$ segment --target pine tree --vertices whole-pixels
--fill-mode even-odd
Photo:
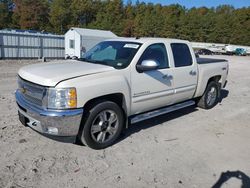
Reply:
[[[93,20],[95,12],[95,7],[99,5],[99,3],[98,1],[90,0],[72,0],[71,7],[70,5],[70,10],[72,13],[72,24],[79,27],[87,27],[89,23],[91,23]]]
[[[71,10],[69,9],[71,1],[72,0],[53,0],[50,6],[50,22],[52,26],[52,30],[57,33],[63,34],[68,30],[69,26],[72,16]]]
[[[92,28],[97,28],[106,30],[110,30],[117,34],[117,35],[121,35],[123,30],[124,23],[123,14],[124,9],[122,0],[108,0],[103,2],[102,3],[102,8],[98,11],[96,15],[96,19],[91,25]]]
[[[232,6],[224,5],[216,8],[215,12],[216,14],[215,22],[214,31],[211,36],[211,40],[215,42],[229,44],[227,43],[231,43],[232,29],[233,21],[233,17],[232,12],[233,14],[234,9]]]
[[[233,21],[231,33],[230,43],[233,44],[242,44],[250,46],[250,7],[246,8],[244,8],[238,9],[233,11]]]
[[[162,37],[173,38],[179,38],[180,32],[180,31],[182,28],[182,26],[180,26],[180,21],[182,17],[183,19],[185,12],[185,8],[180,5],[177,4],[175,5],[164,6],[162,11],[164,22],[162,28],[163,26],[163,30]]]
[[[224,5],[213,8],[208,8],[204,7],[187,9],[179,4],[165,6],[158,4],[147,3],[137,0],[134,5],[131,0],[42,0],[0,0],[0,29],[8,27],[26,29],[47,30],[62,34],[66,32],[68,28],[74,26],[110,30],[120,36],[133,37],[131,36],[150,37],[160,37],[177,38],[200,42],[223,43],[250,45],[250,7],[236,9],[229,5]],[[13,11],[10,7],[12,1],[14,2],[15,7]]]
[[[135,25],[134,19],[135,17],[135,11],[131,0],[130,0],[127,2],[127,6],[125,7],[124,16],[124,27],[122,33],[123,36],[128,37],[132,37],[134,35]]]
[[[37,1],[29,0],[14,0],[15,6],[14,12],[13,15],[13,23],[14,25],[19,27],[22,29],[28,29],[43,30],[47,29],[49,21],[49,5],[47,1],[45,0],[35,0]]]
[[[10,0],[0,0],[0,29],[1,29],[5,28],[10,27],[11,23],[12,7],[12,1]]]

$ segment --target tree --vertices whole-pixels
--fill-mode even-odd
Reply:
[[[152,37],[160,37],[163,35],[164,29],[163,31],[164,20],[164,16],[162,13],[162,6],[159,4],[152,6],[152,4],[148,4],[148,6],[147,10],[145,14],[144,23],[143,21],[143,26],[145,30],[145,36]]]
[[[223,43],[250,45],[250,7],[236,9],[229,5],[222,5],[215,8],[200,7],[188,9],[178,4],[164,6],[159,4],[146,3],[138,0],[133,5],[132,0],[35,0],[0,0],[0,28],[12,27],[13,28],[47,30],[62,34],[71,26],[110,30],[120,36],[131,37],[135,36],[144,37],[158,37],[177,38],[200,42]],[[10,8],[14,4],[15,9]]]
[[[12,1],[10,0],[0,0],[0,29],[6,28],[10,26],[11,22],[12,8]]]
[[[95,12],[95,7],[99,5],[99,1],[89,0],[73,0],[70,7],[70,11],[72,12],[72,24],[80,27],[81,26],[87,27],[89,23],[90,23],[94,20],[93,19]]]
[[[228,5],[224,5],[216,8],[215,13],[216,14],[214,28],[213,32],[210,37],[210,40],[215,42],[222,43],[230,43],[231,38],[232,34],[233,16],[232,14],[234,10],[234,7]]]
[[[180,32],[181,28],[182,30],[182,25],[180,25],[180,21],[182,17],[183,18],[185,14],[185,8],[182,6],[178,4],[174,5],[164,6],[162,11],[164,22],[162,28],[163,26],[163,32],[162,37],[173,38],[179,38]]]
[[[122,33],[123,36],[128,37],[132,37],[134,35],[135,25],[134,19],[135,17],[135,11],[131,0],[130,0],[127,2],[127,6],[125,7],[124,14],[124,25]]]
[[[210,19],[208,15],[209,11],[210,10],[204,7],[200,7],[202,8],[193,8],[185,12],[185,14],[181,17],[180,37],[181,38],[188,40],[193,40],[199,42],[205,42],[207,39],[208,34],[209,36]]]
[[[123,30],[124,24],[123,13],[124,9],[122,0],[108,0],[102,2],[102,6],[99,10],[96,15],[96,20],[89,26],[92,28],[97,28],[106,30],[110,30],[119,35],[121,35]]]
[[[29,0],[14,0],[15,8],[14,7],[13,20],[13,25],[22,29],[28,29],[43,30],[47,28],[48,28],[49,18],[49,6],[47,1],[45,0],[35,0],[37,1]]]
[[[143,27],[143,23],[145,18],[144,13],[145,13],[147,9],[147,5],[144,2],[140,3],[138,2],[140,1],[137,1],[135,9],[136,14],[135,17],[135,29],[134,34],[137,36],[145,36],[144,33],[145,29]]]
[[[250,7],[246,8],[244,8],[238,9],[233,11],[233,17],[232,19],[233,21],[231,33],[230,43],[235,44],[242,44],[250,46]]]
[[[68,25],[70,24],[72,16],[71,10],[69,8],[71,4],[71,0],[53,0],[50,6],[50,17],[49,19],[52,26],[53,33],[54,32],[62,34],[65,33],[68,29]]]

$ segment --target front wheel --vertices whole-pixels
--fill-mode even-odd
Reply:
[[[214,81],[210,81],[212,82],[209,82],[205,91],[203,95],[198,101],[197,105],[202,108],[205,109],[210,109],[214,107],[218,102],[219,98],[220,88],[218,83]]]
[[[82,143],[94,149],[102,149],[107,147],[113,144],[119,136],[123,128],[124,122],[124,118],[123,113],[121,109],[116,103],[109,101],[103,101],[94,106],[89,112],[89,114],[86,120],[82,131],[80,137]]]

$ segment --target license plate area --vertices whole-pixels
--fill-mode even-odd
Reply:
[[[43,131],[40,121],[38,121],[27,114],[21,110],[19,108],[18,115],[19,113],[19,118],[20,122],[24,125],[32,128],[39,132],[43,132]]]
[[[29,122],[28,118],[27,118],[22,114],[18,111],[19,119],[21,123],[25,126],[29,126],[27,124],[28,120]]]

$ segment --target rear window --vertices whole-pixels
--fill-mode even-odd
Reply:
[[[171,46],[173,54],[174,59],[175,67],[178,67],[189,66],[193,64],[192,59],[192,58],[188,45],[181,43],[172,43]]]

